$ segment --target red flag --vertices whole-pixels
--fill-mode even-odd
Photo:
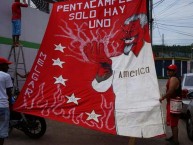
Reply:
[[[30,73],[17,101],[14,105],[15,110],[56,120],[76,124],[85,127],[110,133],[128,136],[141,137],[151,137],[163,134],[163,125],[159,99],[159,90],[152,55],[152,51],[150,43],[148,25],[146,13],[146,0],[81,0],[72,1],[56,3],[54,5],[46,32],[40,49],[38,53]]]

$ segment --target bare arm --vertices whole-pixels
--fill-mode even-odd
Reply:
[[[175,95],[175,91],[179,86],[179,81],[176,77],[172,77],[170,80],[170,83],[169,88],[165,95],[164,96],[160,98],[160,102],[162,102],[164,99],[169,98],[170,98]]]
[[[23,3],[26,4],[27,4],[26,0],[23,0]]]
[[[6,90],[7,96],[8,94],[8,99],[10,99],[12,95],[12,86],[11,88],[7,88]]]
[[[23,7],[28,7],[28,5],[26,1],[27,0],[23,0],[23,3],[20,3],[20,6]]]

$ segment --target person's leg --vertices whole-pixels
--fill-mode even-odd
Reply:
[[[4,139],[8,137],[9,127],[9,121],[10,115],[9,108],[0,108],[0,145],[3,145],[4,143]]]
[[[12,20],[12,40],[13,46],[15,46],[16,40],[15,36],[16,34],[16,21],[14,20]]]
[[[167,141],[173,140],[173,136],[171,136],[165,139]]]
[[[171,104],[167,103],[166,108],[166,122],[167,126],[170,126],[171,128],[171,124],[172,120],[171,121],[172,117],[171,119],[170,109],[170,105]],[[173,139],[173,135],[169,137],[164,140],[169,141]]]
[[[177,143],[179,142],[178,137],[178,127],[176,125],[175,127],[171,127],[172,132],[173,136],[173,141]]]
[[[16,20],[16,33],[15,37],[17,37],[15,39],[17,47],[19,44],[20,46],[19,39],[21,32],[21,20]]]
[[[179,115],[175,114],[171,114],[171,124],[172,136],[172,140],[168,141],[173,145],[179,145],[178,132],[178,127]]]
[[[16,42],[15,35],[12,35],[12,45],[15,45]]]
[[[19,35],[16,35],[16,45],[20,45],[19,40]]]
[[[2,138],[0,138],[0,145],[3,145],[4,143],[4,139]]]

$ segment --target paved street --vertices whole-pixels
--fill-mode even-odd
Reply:
[[[10,136],[6,141],[4,145],[128,145],[129,143],[129,138],[120,136],[111,135],[91,130],[76,126],[50,120],[47,120],[47,125],[48,127],[45,135],[41,138],[37,140],[29,139],[26,135],[21,132],[17,130],[13,130]],[[193,142],[190,141],[187,136],[185,123],[184,120],[180,120],[179,128],[180,132],[179,134],[180,145],[193,145]],[[158,139],[152,138],[154,139],[135,139],[135,144],[132,145],[166,145],[166,141],[162,138]],[[162,93],[165,91],[165,80],[159,80],[160,89]],[[168,135],[172,134],[168,127],[166,130],[167,135]],[[165,103],[163,103],[163,112],[165,107]]]

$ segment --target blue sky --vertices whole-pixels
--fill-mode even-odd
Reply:
[[[154,21],[153,30],[153,45],[160,45],[164,43],[164,45],[188,45],[193,44],[193,0],[153,0],[153,5],[154,3],[153,10],[153,17]]]

